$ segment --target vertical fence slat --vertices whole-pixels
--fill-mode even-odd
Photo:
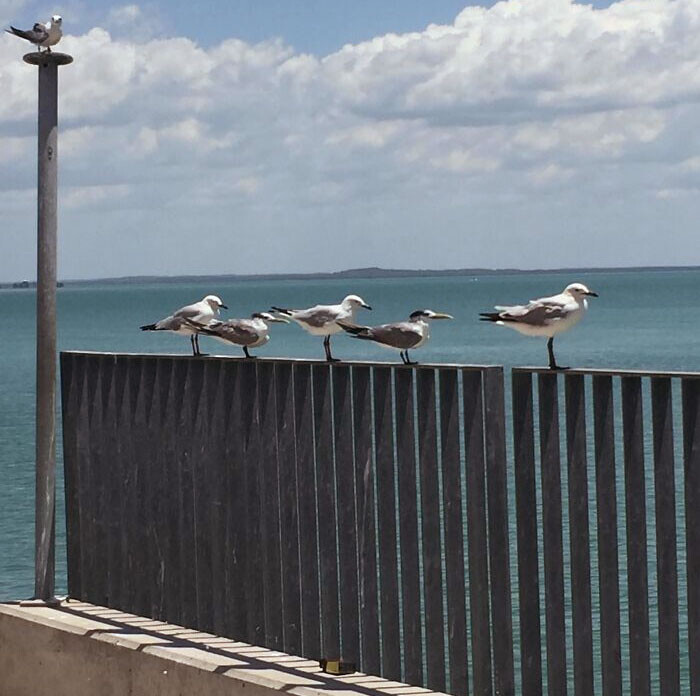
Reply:
[[[603,693],[607,696],[621,696],[622,691],[618,550],[617,527],[617,505],[612,377],[605,375],[594,375],[593,380],[593,400],[596,483],[598,560],[599,570],[600,632],[601,646],[606,646],[601,652]]]
[[[104,427],[102,405],[102,359],[97,355],[95,360],[91,361],[87,369],[90,457],[89,463],[91,488],[90,493],[93,515],[92,524],[94,532],[93,544],[90,548],[92,575],[91,601],[99,605],[105,605],[108,591],[107,580],[103,570],[108,560],[107,548],[108,521],[105,515],[106,499],[108,488],[102,475],[105,458],[109,456],[104,440]],[[138,599],[149,589],[144,581],[139,588]],[[138,601],[135,606],[141,611],[145,609],[143,601]],[[148,562],[148,555],[141,553],[141,559]]]
[[[295,412],[292,364],[280,362],[275,365],[275,376],[277,399],[277,431],[280,498],[281,551],[283,648],[286,652],[296,655],[302,652],[301,635],[301,605],[299,571],[299,533],[297,507],[297,480],[295,446]]]
[[[424,600],[427,674],[426,687],[440,692],[445,690],[444,618],[443,613],[442,590],[443,585],[441,563],[442,547],[440,529],[440,508],[437,447],[435,370],[431,368],[417,368],[418,437],[421,501],[423,579],[423,594]]]
[[[211,632],[213,627],[212,583],[210,510],[212,505],[211,492],[208,485],[209,470],[216,459],[212,451],[216,446],[210,436],[210,426],[212,415],[210,408],[210,391],[214,385],[211,384],[209,370],[213,363],[206,361],[198,361],[201,365],[200,373],[202,382],[193,426],[192,472],[193,501],[195,541],[194,563],[195,567],[196,626],[204,631]]]
[[[77,357],[64,352],[60,357],[61,371],[61,386],[65,499],[67,572],[68,578],[68,594],[77,597],[81,596],[82,590],[80,555],[80,525],[79,504],[81,487],[79,477],[77,434],[79,426],[79,403],[78,384],[80,369],[77,364]]]
[[[359,599],[357,561],[357,524],[356,517],[352,417],[352,388],[350,367],[336,364],[333,368],[333,398],[336,486],[339,544],[338,564],[339,568],[341,632],[341,654],[344,659],[358,664],[360,656],[359,629]]]
[[[625,486],[628,590],[629,602],[630,679],[632,694],[644,696],[650,693],[649,611],[648,602],[646,505],[641,378],[625,376],[621,380],[623,427],[623,446],[625,470]]]
[[[253,361],[246,361],[240,365],[241,393],[244,400],[241,407],[243,436],[243,461],[245,493],[246,559],[245,569],[246,587],[246,619],[247,641],[257,645],[264,640],[265,619],[264,614],[264,596],[262,579],[263,569],[263,560],[261,544],[261,495],[259,466],[261,441],[260,424],[260,407],[257,383],[257,364]]]
[[[558,382],[556,373],[541,373],[538,377],[540,443],[541,461],[544,570],[548,693],[566,695],[567,689],[564,593],[561,476],[558,397]]]
[[[565,375],[568,482],[569,531],[571,558],[571,586],[573,634],[574,691],[577,696],[593,694],[593,657],[589,530],[588,485],[588,472],[586,446],[585,389],[583,375]]]
[[[166,399],[165,409],[167,414],[164,427],[169,435],[165,440],[164,445],[167,464],[167,479],[172,491],[166,502],[166,514],[168,527],[171,531],[167,539],[165,554],[166,559],[165,580],[165,609],[168,622],[182,624],[182,616],[180,558],[180,539],[179,534],[182,513],[180,493],[181,468],[179,459],[183,456],[180,446],[180,423],[187,371],[187,362],[180,360],[172,360],[168,389],[165,395],[161,392],[161,397]],[[119,376],[115,369],[114,382],[114,398],[118,409]],[[122,468],[118,462],[112,477],[113,482],[121,476],[118,470]],[[119,487],[114,486],[113,495],[118,499],[122,497]],[[113,562],[119,563],[121,558],[117,555]],[[115,512],[115,519],[119,524],[119,516]]]
[[[192,426],[196,417],[196,409],[201,390],[201,363],[189,360],[186,364],[186,372],[176,434],[178,450],[181,454],[178,458],[179,536],[179,545],[178,572],[180,576],[179,592],[181,622],[185,626],[193,626],[196,619],[196,565],[193,555],[196,543],[194,519],[193,484],[194,477],[193,468],[193,433]],[[125,469],[129,468],[127,462]]]
[[[491,610],[493,639],[493,673],[496,694],[509,694],[514,692],[514,669],[509,551],[509,540],[505,432],[504,378],[502,368],[487,368],[484,372],[484,402],[488,513],[489,557],[491,573]]]
[[[377,485],[378,539],[381,607],[382,669],[382,675],[391,680],[400,680],[401,676],[397,550],[393,431],[392,409],[391,368],[377,366],[374,370],[374,420],[375,454]]]
[[[327,658],[337,657],[340,653],[340,637],[337,561],[335,495],[335,479],[332,438],[333,434],[330,368],[327,364],[315,364],[312,369],[316,475],[318,519],[322,640],[322,655]]]
[[[265,646],[275,650],[281,650],[283,646],[282,599],[280,556],[279,489],[277,439],[277,416],[275,367],[273,363],[259,361],[257,367],[260,420],[260,462],[259,466],[261,491],[261,536],[263,556],[263,578]]]
[[[535,696],[542,693],[542,667],[539,587],[536,486],[532,373],[512,372],[512,395],[515,480],[517,527],[520,622],[521,686],[523,696]]]
[[[212,631],[218,635],[226,635],[225,613],[226,595],[225,570],[226,540],[225,512],[227,504],[226,496],[227,484],[226,436],[227,418],[231,403],[230,385],[223,380],[225,363],[218,361],[210,361],[208,365],[208,379],[212,392],[209,397],[211,405],[210,437],[213,453],[207,473],[207,484],[210,496],[209,511],[209,528],[212,541],[211,548],[212,596],[213,615],[212,620]]]
[[[460,457],[458,373],[456,369],[441,369],[439,373],[442,483],[445,538],[445,560],[448,626],[449,688],[451,694],[464,695],[468,693],[467,629],[466,620],[464,547],[462,505],[462,482]]]
[[[316,487],[313,446],[313,420],[311,386],[311,367],[307,364],[296,364],[294,368],[294,380],[296,423],[297,494],[298,506],[300,553],[300,570],[302,613],[302,642],[304,654],[316,658],[321,658],[319,575],[319,564],[317,548],[316,503],[315,493]]]
[[[353,368],[353,410],[358,526],[358,543],[360,599],[361,649],[361,670],[370,674],[379,674],[381,668],[378,605],[378,594],[376,546],[374,475],[372,448],[372,413],[370,385],[370,368],[362,366]]]
[[[656,521],[657,582],[659,637],[659,680],[661,696],[669,696],[680,693],[678,600],[676,533],[676,511],[673,436],[672,389],[670,378],[651,378],[653,434],[655,502]]]
[[[239,640],[247,640],[246,556],[247,552],[245,520],[241,521],[241,515],[246,506],[244,433],[243,428],[243,410],[248,396],[244,391],[241,368],[243,363],[239,361],[227,361],[226,366],[226,382],[233,395],[227,421],[226,454],[227,472],[226,546],[227,550],[224,567],[226,586],[226,617],[227,635]]]
[[[692,696],[700,695],[700,379],[685,378],[682,382],[684,474],[684,489],[686,521],[687,585],[688,609],[688,629],[690,664],[690,683]]]
[[[416,448],[414,418],[414,369],[397,369],[395,373],[395,384],[397,467],[401,553],[401,586],[403,629],[404,680],[410,684],[419,685],[423,683],[423,654],[421,628],[417,491]]]
[[[118,586],[115,577],[115,571],[121,559],[120,547],[121,539],[119,531],[120,517],[121,482],[120,477],[121,464],[120,457],[120,436],[118,428],[119,416],[119,411],[117,394],[119,387],[116,377],[116,362],[113,358],[106,361],[104,367],[105,387],[103,392],[104,402],[104,417],[106,445],[111,453],[110,465],[104,475],[106,485],[108,493],[105,500],[105,514],[108,520],[107,559],[106,571],[107,577],[107,592],[108,606],[114,606],[118,593]],[[166,519],[165,524],[170,521]]]
[[[484,436],[483,399],[483,378],[481,372],[463,371],[463,403],[466,471],[467,483],[467,521],[469,584],[469,597],[471,632],[473,693],[477,696],[488,696],[492,695],[490,617],[488,582],[488,557]]]

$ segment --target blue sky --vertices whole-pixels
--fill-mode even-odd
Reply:
[[[139,4],[145,14],[158,22],[158,34],[173,36],[188,36],[204,46],[209,46],[233,35],[251,42],[257,42],[280,36],[298,51],[324,55],[338,49],[347,43],[355,43],[388,33],[400,33],[423,30],[430,23],[449,24],[466,5],[493,6],[493,0],[481,2],[458,0],[215,0],[195,3],[186,2],[161,0]],[[85,31],[95,24],[108,21],[110,11],[126,4],[113,2],[77,0],[53,4],[42,2],[27,2],[17,14],[17,20],[29,25],[37,18],[57,12],[64,15],[75,31]],[[609,0],[593,0],[587,3],[596,7],[604,7],[610,4]]]
[[[56,6],[25,0],[0,0],[0,24],[28,25],[57,11],[65,17],[62,49],[74,55],[76,62],[60,71],[60,275],[69,278],[148,274],[301,272],[377,265],[408,268],[700,265],[697,225],[700,211],[700,4],[695,0],[633,0],[588,4],[565,0],[511,0],[480,5],[448,0],[375,2],[285,1],[189,3],[112,3],[69,0]],[[21,59],[27,45],[4,32],[0,36],[0,192],[0,281],[33,276],[35,264],[35,157],[36,79]]]

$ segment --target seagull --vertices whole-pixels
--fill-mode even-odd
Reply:
[[[571,328],[581,320],[588,307],[587,297],[598,297],[597,293],[593,292],[583,283],[571,283],[559,295],[531,300],[527,305],[507,306],[495,306],[496,312],[480,314],[481,320],[494,322],[501,325],[508,326],[525,335],[548,337],[547,345],[549,357],[549,368],[553,370],[566,368],[557,366],[553,350],[553,342],[555,336]]]
[[[47,52],[51,52],[51,46],[56,45],[62,37],[62,17],[58,15],[53,15],[47,24],[35,23],[32,29],[26,30],[18,29],[12,26],[6,32],[27,40],[37,46],[40,51],[42,47],[47,48]]]
[[[258,312],[252,314],[249,319],[230,319],[226,321],[213,320],[206,325],[190,319],[186,320],[198,333],[211,336],[224,343],[237,345],[241,346],[246,358],[253,358],[248,351],[249,347],[253,348],[263,345],[269,341],[269,322],[289,323],[288,319],[281,317],[277,317],[268,312]]]
[[[360,297],[356,295],[348,295],[338,305],[318,305],[304,310],[272,307],[273,311],[286,317],[290,318],[311,334],[317,336],[324,336],[323,342],[327,361],[332,362],[337,360],[331,356],[330,343],[330,336],[341,331],[341,327],[337,322],[341,320],[354,323],[355,313],[359,307],[372,310],[370,306]]]
[[[429,309],[424,309],[412,312],[407,321],[384,324],[375,327],[359,326],[343,320],[338,320],[338,324],[355,338],[373,341],[387,348],[399,351],[403,365],[414,365],[419,363],[409,360],[408,350],[418,348],[425,344],[430,338],[429,321],[437,319],[454,319],[450,314],[439,313]]]
[[[202,355],[199,349],[197,330],[188,323],[195,322],[205,325],[217,318],[220,308],[229,309],[217,295],[207,295],[201,301],[181,308],[169,316],[153,324],[144,325],[139,328],[143,331],[166,331],[189,336],[194,356]]]

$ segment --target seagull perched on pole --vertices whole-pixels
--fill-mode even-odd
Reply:
[[[139,327],[143,331],[167,331],[190,337],[193,352],[195,356],[202,355],[199,348],[197,329],[192,326],[190,322],[206,325],[217,318],[221,308],[228,309],[217,295],[206,295],[201,301],[181,308],[169,316],[155,323]]]
[[[62,17],[58,15],[53,15],[47,24],[35,23],[32,29],[22,30],[11,26],[7,32],[24,39],[36,45],[39,50],[46,48],[48,53],[52,51],[50,47],[57,44],[62,37]]]
[[[269,341],[269,328],[268,324],[272,322],[289,323],[288,319],[281,317],[277,317],[268,312],[258,312],[252,314],[249,319],[231,319],[224,321],[215,320],[206,325],[192,320],[186,320],[198,333],[213,337],[224,343],[241,346],[246,358],[253,358],[247,348],[255,348],[265,344]]]
[[[331,335],[342,331],[341,326],[336,322],[340,320],[354,323],[355,313],[359,307],[371,310],[370,306],[360,297],[356,295],[348,295],[338,305],[319,305],[306,309],[289,309],[277,307],[272,307],[273,311],[291,319],[297,323],[309,333],[316,336],[324,336],[323,343],[327,361],[338,361],[331,355],[330,342]]]
[[[567,369],[556,364],[553,348],[554,337],[571,328],[581,320],[588,307],[587,297],[598,297],[597,293],[593,292],[583,283],[571,283],[558,295],[531,300],[527,305],[509,306],[495,306],[496,312],[480,314],[481,320],[493,322],[512,328],[525,335],[547,337],[547,344],[550,369]]]
[[[402,362],[406,365],[414,365],[419,363],[409,360],[408,349],[417,349],[426,343],[430,337],[429,321],[437,319],[454,319],[451,315],[426,309],[414,311],[406,321],[390,323],[372,327],[355,325],[342,320],[337,322],[344,330],[355,338],[373,341],[387,348],[399,351]]]

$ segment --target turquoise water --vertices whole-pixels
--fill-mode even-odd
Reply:
[[[454,314],[455,321],[435,322],[430,343],[413,356],[421,361],[502,364],[506,366],[547,364],[544,340],[523,337],[512,331],[478,321],[478,313],[498,304],[513,303],[560,291],[569,281],[583,281],[600,294],[583,323],[556,341],[558,362],[572,366],[700,371],[700,271],[669,271],[665,272],[609,272],[520,274],[457,278],[359,279],[299,281],[254,281],[66,287],[59,291],[59,348],[133,352],[189,352],[189,339],[167,334],[142,333],[137,328],[211,292],[218,294],[231,309],[224,316],[241,316],[276,305],[305,306],[319,302],[337,302],[347,293],[359,293],[375,310],[360,314],[359,321],[379,323],[405,317],[414,309],[425,307]],[[2,290],[3,320],[0,333],[2,387],[0,398],[0,600],[31,596],[33,584],[33,481],[34,292],[24,290]],[[274,326],[271,343],[256,352],[262,356],[323,357],[321,341],[292,326]],[[336,357],[391,360],[392,354],[375,346],[340,336],[332,339]],[[61,503],[59,498],[57,593],[65,592]],[[228,348],[203,338],[202,349],[220,354]]]

